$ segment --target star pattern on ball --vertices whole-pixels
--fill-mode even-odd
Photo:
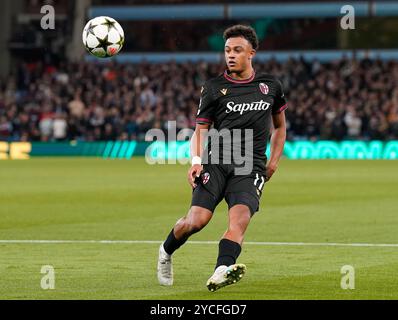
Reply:
[[[91,34],[95,36],[94,29],[97,25],[93,25],[92,22],[91,22],[87,29],[86,36],[88,37],[89,34]]]
[[[124,44],[124,39],[121,35],[120,37],[120,40],[115,44],[118,44],[121,48]]]
[[[120,51],[123,46],[125,42],[123,30],[118,22],[112,18],[108,17],[97,17],[88,22],[85,28],[83,35],[83,41],[85,46],[89,53],[99,58],[104,58],[111,57],[115,55]]]
[[[113,28],[115,28],[115,21],[112,21],[106,18],[105,19],[106,22],[102,23],[102,25],[106,25],[108,28],[108,32]]]
[[[107,36],[103,39],[98,38],[96,39],[100,42],[99,43],[96,48],[103,48],[105,51],[106,53],[108,46],[113,44],[113,43],[108,41],[108,35],[105,35]]]

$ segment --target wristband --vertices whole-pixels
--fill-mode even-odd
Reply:
[[[191,160],[192,165],[201,165],[202,163],[202,161],[200,157],[198,156],[194,156]]]

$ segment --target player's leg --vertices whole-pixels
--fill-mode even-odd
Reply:
[[[163,244],[164,250],[170,255],[171,255],[186,242],[191,235],[198,232],[205,227],[212,218],[213,212],[207,208],[196,206],[192,206],[189,211],[187,215],[178,220],[174,227],[169,234],[166,240]]]
[[[229,221],[228,228],[224,234],[223,239],[231,241],[240,245],[243,243],[244,235],[249,224],[252,216],[250,209],[247,205],[241,204],[237,204],[232,207],[229,211]]]
[[[165,242],[161,244],[159,249],[158,270],[158,280],[161,285],[173,285],[173,279],[172,254],[186,242],[190,236],[204,228],[212,218],[212,210],[197,206],[192,206],[186,216],[178,220],[176,224],[169,234]]]
[[[229,266],[235,264],[237,259],[241,252],[241,246],[243,242],[245,232],[250,222],[252,215],[248,206],[242,204],[238,204],[229,209],[229,223],[227,231],[224,234],[219,244],[219,253],[215,269],[222,265]]]
[[[241,247],[244,237],[244,235],[252,217],[252,213],[249,207],[243,204],[237,204],[229,209],[229,224],[227,229],[219,243],[219,251],[216,265],[214,273],[208,281],[207,286],[210,291],[214,291],[225,286],[238,282],[243,276],[246,271],[246,266],[242,264],[235,264],[241,252]]]
[[[246,266],[242,264],[236,264],[236,261],[240,254],[244,235],[252,217],[259,208],[259,202],[264,184],[265,179],[261,173],[254,172],[244,176],[232,176],[227,183],[225,195],[225,199],[228,204],[229,210],[229,223],[228,228],[219,244],[219,251],[215,271],[212,277],[207,281],[207,286],[210,291],[214,291],[224,286],[235,283],[241,279],[246,271]]]
[[[164,249],[167,254],[171,255],[180,247],[185,243],[190,236],[205,227],[212,217],[212,214],[218,204],[223,198],[225,182],[225,171],[222,166],[210,165],[205,165],[200,177],[198,178],[197,185],[192,194],[191,208],[187,216],[179,219],[167,238],[163,245]]]
[[[192,195],[191,208],[188,215],[178,220],[176,224],[164,243],[164,249],[170,256],[182,245],[184,244],[191,235],[201,230],[209,222],[216,207],[223,197],[223,193],[225,184],[225,172],[221,166],[211,165],[205,165],[200,177],[197,180],[197,186],[193,191]]]
[[[188,215],[178,220],[176,224],[169,234],[165,242],[161,245],[159,250],[158,271],[158,278],[161,285],[172,285],[173,281],[173,274],[171,257],[173,253],[185,243],[191,235],[201,230],[209,222],[216,207],[222,198],[225,181],[224,171],[220,168],[209,165],[205,169],[198,180],[198,185],[193,191],[191,206]]]

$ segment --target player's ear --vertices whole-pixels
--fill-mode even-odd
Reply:
[[[252,49],[249,56],[249,60],[252,60],[254,57],[256,53],[256,50]]]

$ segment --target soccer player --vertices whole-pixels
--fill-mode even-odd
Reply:
[[[240,254],[245,232],[252,217],[259,209],[259,202],[264,185],[272,176],[277,169],[283,150],[286,137],[286,128],[284,111],[287,107],[281,83],[274,76],[253,70],[252,61],[258,47],[258,39],[254,29],[248,26],[236,25],[224,31],[225,47],[225,57],[227,68],[223,74],[206,82],[202,88],[201,99],[197,115],[195,132],[191,140],[192,165],[188,172],[188,180],[193,189],[191,207],[187,215],[178,220],[165,241],[160,245],[158,264],[158,280],[161,285],[173,285],[172,254],[185,243],[190,236],[205,227],[211,219],[216,207],[224,198],[228,205],[229,224],[227,229],[219,243],[219,251],[214,273],[207,282],[207,288],[212,291],[237,282],[246,272],[246,265],[235,263]],[[232,141],[232,146],[237,145],[248,149],[251,144],[252,150],[245,150],[251,157],[251,170],[243,174],[236,170],[239,166],[235,160],[226,161],[225,153],[218,150],[219,161],[213,161],[211,154],[215,150],[211,140],[205,147],[206,138],[211,125],[215,130],[231,132],[235,130],[251,130],[253,135],[243,135],[243,141]],[[270,158],[268,162],[265,154],[268,140],[271,134]],[[222,151],[229,147],[222,144]],[[201,160],[206,158],[210,160],[205,162]]]

